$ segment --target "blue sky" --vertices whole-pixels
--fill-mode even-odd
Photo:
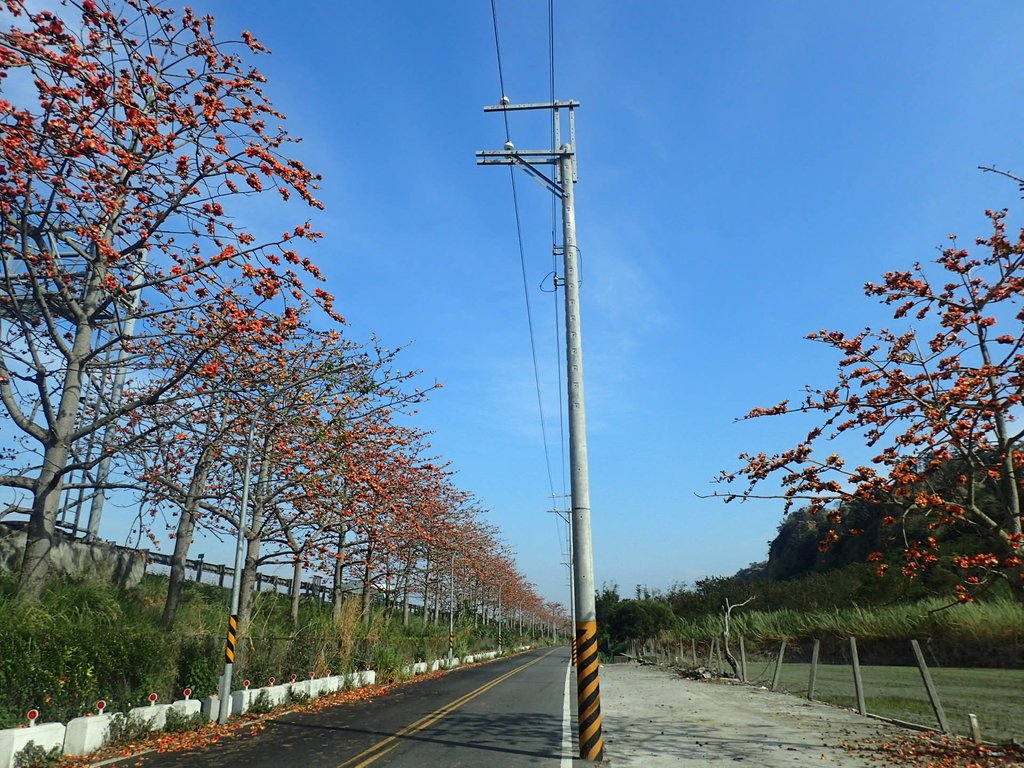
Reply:
[[[577,233],[584,260],[583,312],[596,577],[630,591],[637,582],[659,587],[734,570],[763,557],[781,514],[775,502],[726,505],[694,496],[714,490],[709,480],[743,451],[785,448],[802,433],[798,422],[733,423],[746,410],[798,394],[806,383],[828,383],[834,359],[802,336],[823,327],[849,329],[884,322],[884,312],[859,289],[884,271],[931,258],[948,233],[985,234],[984,208],[1020,207],[1013,185],[975,170],[982,163],[1022,171],[1019,38],[1024,8],[1014,3],[712,3],[555,0],[556,98],[578,100]],[[221,33],[248,27],[274,51],[261,62],[272,98],[304,141],[300,154],[323,175],[326,213],[315,220],[328,238],[313,250],[356,336],[377,332],[387,344],[412,343],[403,360],[445,384],[418,417],[438,449],[454,462],[461,486],[477,494],[518,554],[522,568],[549,598],[564,598],[564,576],[545,465],[508,171],[475,166],[474,151],[502,147],[502,118],[481,111],[501,98],[488,1],[312,3],[284,14],[276,1],[211,4]],[[549,194],[521,174],[518,183],[527,271],[556,493],[563,493],[553,297],[538,288],[551,268]],[[506,91],[513,103],[548,99],[547,4],[536,0],[497,0]],[[547,148],[547,124],[515,114],[511,136],[519,148]]]
[[[782,505],[764,501],[740,506],[696,498],[741,451],[785,448],[803,433],[798,422],[733,423],[750,408],[798,395],[804,383],[828,383],[834,359],[802,336],[823,327],[850,330],[885,321],[882,309],[860,293],[863,282],[933,256],[951,231],[968,241],[985,232],[984,208],[1011,207],[1011,226],[1020,226],[1019,196],[1012,184],[975,170],[982,163],[1024,172],[1020,139],[1022,78],[1019,38],[1024,7],[1016,3],[908,2],[812,3],[555,0],[556,98],[578,100],[577,236],[584,260],[583,313],[596,578],[630,591],[637,582],[656,587],[734,571],[765,556]],[[221,39],[250,28],[274,53],[257,62],[269,81],[266,90],[303,142],[297,154],[322,175],[326,211],[313,219],[327,238],[309,253],[323,269],[356,338],[375,332],[391,347],[411,342],[403,363],[444,384],[417,419],[458,470],[460,486],[477,494],[518,555],[522,570],[553,600],[567,597],[542,441],[508,171],[475,166],[474,151],[502,148],[502,118],[481,111],[500,99],[490,4],[486,1],[305,3],[196,1],[196,10],[213,12]],[[563,493],[553,296],[538,287],[552,269],[550,195],[521,174],[517,182],[555,493]],[[536,0],[497,0],[506,93],[514,103],[548,99],[547,3]],[[514,114],[511,137],[519,148],[548,148],[547,124]],[[252,217],[276,227],[275,215],[253,206]]]

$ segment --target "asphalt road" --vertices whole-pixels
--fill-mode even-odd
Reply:
[[[567,721],[566,706],[574,707],[575,692],[567,678],[569,652],[567,648],[536,650],[511,658],[453,671],[438,678],[402,687],[371,701],[343,705],[314,713],[292,713],[270,722],[260,735],[230,738],[201,751],[143,755],[142,768],[184,768],[188,766],[215,766],[227,768],[278,768],[294,766],[305,768],[421,768],[425,766],[507,768],[538,765],[559,768],[572,765],[572,723]],[[131,758],[116,765],[140,765],[139,758]]]

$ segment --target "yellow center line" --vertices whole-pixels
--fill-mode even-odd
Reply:
[[[396,743],[373,755],[357,765],[353,766],[352,768],[364,768],[395,749],[400,745],[400,743]]]
[[[340,764],[337,768],[364,768],[399,746],[396,740],[411,736],[424,730],[477,697],[522,671],[546,658],[559,649],[554,649],[542,656],[523,664],[447,704],[438,710],[432,712],[373,745],[357,755]]]

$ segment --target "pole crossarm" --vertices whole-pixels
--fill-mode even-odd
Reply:
[[[484,106],[482,111],[489,112],[498,112],[549,109],[557,109],[566,108],[571,110],[580,106],[580,102],[572,100],[568,101],[541,102],[518,104],[504,104]]]
[[[572,151],[544,150],[493,150],[477,151],[478,164],[495,164],[486,160],[492,158],[507,158],[506,162],[512,162],[518,157],[522,162],[522,158],[538,158],[529,162],[555,165],[559,158],[565,155],[571,155]]]
[[[477,151],[476,156],[478,165],[515,165],[520,167],[560,199],[564,198],[562,186],[535,167],[535,165],[558,165],[562,156],[571,155],[571,151],[567,152],[555,152],[544,150],[505,150],[501,151]]]

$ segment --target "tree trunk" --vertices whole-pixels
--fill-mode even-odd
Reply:
[[[296,552],[293,568],[293,574],[291,588],[291,596],[290,617],[293,630],[298,629],[299,619],[299,612],[301,593],[302,559]]]
[[[332,612],[336,626],[340,621],[344,602],[343,577],[345,564],[346,528],[343,526],[339,528],[337,540],[337,548],[333,572]]]
[[[174,549],[172,554],[170,576],[161,623],[165,629],[171,629],[174,625],[184,583],[186,579],[187,556],[192,543],[196,517],[199,503],[209,472],[208,452],[204,449],[193,473],[184,503],[181,510],[176,531]]]
[[[50,559],[63,482],[63,476],[66,469],[76,422],[81,404],[86,360],[91,352],[94,332],[89,322],[80,319],[75,330],[75,335],[63,380],[60,384],[60,399],[55,418],[47,424],[48,430],[44,444],[41,470],[35,484],[32,509],[27,530],[26,544],[17,591],[18,596],[32,602],[38,601],[49,577]],[[100,284],[104,276],[97,270],[90,275],[90,284],[82,306],[87,315],[94,311],[101,296]]]
[[[18,596],[33,603],[38,601],[48,581],[50,568],[50,558],[63,485],[63,474],[66,467],[70,450],[70,434],[78,404],[76,398],[70,420],[63,417],[64,407],[71,408],[70,404],[65,405],[66,396],[61,403],[62,415],[56,420],[61,429],[57,430],[64,439],[48,444],[44,452],[42,467],[34,491],[32,509],[27,529],[26,545],[18,585]]]
[[[404,578],[403,589],[403,626],[408,626],[410,618],[410,598],[412,577],[414,561],[414,556],[411,550],[407,554],[403,577]]]
[[[253,513],[252,526],[247,537],[245,557],[240,586],[236,656],[236,663],[241,670],[245,658],[254,598],[254,588],[261,549],[263,522],[265,513],[260,490],[264,488],[270,471],[270,462],[267,458],[268,450],[265,444],[253,496]],[[245,526],[244,516],[246,510],[240,510],[239,525]]]
[[[45,477],[41,475],[33,501],[31,516],[28,523],[26,543],[18,586],[18,597],[35,603],[39,600],[48,580],[50,567],[50,557],[61,490],[60,476],[48,471]]]
[[[422,592],[423,606],[423,619],[425,625],[429,625],[429,610],[430,588],[430,567],[431,563],[429,549],[426,554],[423,576],[423,588]]]
[[[240,581],[240,587],[237,636],[236,647],[236,668],[242,670],[246,659],[250,630],[250,624],[254,599],[254,592],[261,541],[258,536],[250,539],[247,544],[244,564]]]
[[[161,621],[162,626],[166,629],[171,629],[174,625],[184,582],[186,578],[186,567],[187,555],[193,539],[194,516],[191,511],[183,509],[179,518],[171,561],[171,568],[167,594]]]
[[[361,602],[362,618],[364,623],[368,623],[370,616],[370,598],[371,572],[372,544],[368,542],[367,544],[365,564],[363,573]]]

